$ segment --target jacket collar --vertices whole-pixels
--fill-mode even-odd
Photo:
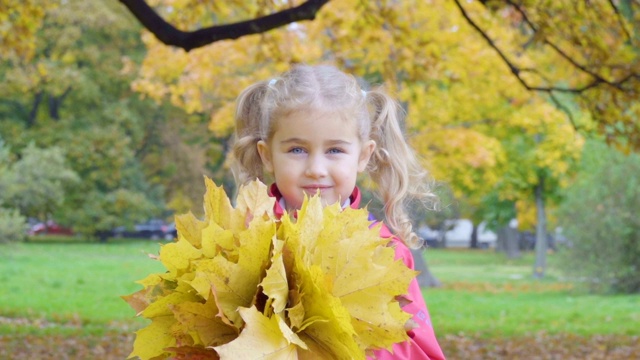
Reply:
[[[274,214],[278,219],[281,218],[285,211],[281,203],[282,195],[274,182],[269,188],[268,195],[276,199],[274,206]],[[358,209],[360,205],[361,199],[361,193],[358,187],[356,186],[353,191],[351,195],[349,196],[350,204],[349,206],[354,209]]]

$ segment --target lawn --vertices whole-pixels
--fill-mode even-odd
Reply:
[[[549,268],[543,280],[532,279],[533,254],[529,253],[517,260],[508,260],[504,255],[490,251],[452,250],[439,250],[429,249],[425,256],[434,275],[443,283],[442,287],[422,290],[433,318],[434,325],[439,334],[465,334],[477,337],[507,337],[532,335],[541,332],[552,334],[567,333],[587,336],[608,334],[631,335],[640,335],[640,295],[592,295],[579,290],[572,284],[565,281],[553,266],[556,260],[553,253],[548,256]]]
[[[34,242],[5,245],[0,246],[0,281],[3,285],[0,291],[0,317],[5,318],[4,323],[0,318],[0,333],[7,328],[8,318],[29,319],[21,323],[11,324],[12,332],[16,331],[15,325],[19,325],[18,331],[52,332],[69,331],[74,332],[77,324],[81,324],[82,331],[100,333],[112,324],[130,323],[133,327],[141,322],[134,320],[134,312],[119,296],[128,294],[142,288],[134,282],[151,273],[164,271],[160,263],[149,258],[148,254],[158,254],[159,245],[156,241],[119,240],[107,243],[61,242]]]
[[[478,342],[520,341],[524,338],[535,339],[541,335],[563,339],[567,336],[579,336],[572,343],[584,342],[599,348],[610,346],[611,342],[636,342],[640,333],[640,295],[592,295],[575,290],[573,285],[563,280],[554,267],[556,258],[550,253],[548,274],[542,281],[531,278],[533,259],[532,253],[514,261],[490,250],[477,251],[429,249],[424,255],[432,272],[444,285],[439,288],[424,289],[423,293],[428,305],[436,332],[444,347],[454,348],[449,353],[464,354],[466,350],[458,347],[470,341],[468,348],[478,348]],[[134,317],[134,312],[120,297],[142,288],[134,282],[151,273],[165,271],[160,263],[149,258],[148,254],[157,254],[160,245],[154,241],[120,240],[104,244],[77,242],[34,242],[0,245],[0,280],[3,285],[0,291],[0,339],[8,346],[18,346],[26,341],[45,344],[55,338],[57,343],[69,341],[70,337],[91,336],[100,337],[105,344],[104,336],[126,337],[117,341],[130,341],[132,332],[146,323]],[[602,336],[615,336],[614,340],[602,340]],[[513,356],[514,345],[509,345]]]

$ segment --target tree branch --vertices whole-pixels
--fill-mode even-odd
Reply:
[[[543,40],[543,42],[551,47],[554,51],[571,64],[578,69],[592,77],[595,81],[594,82],[594,86],[600,83],[604,83],[622,90],[621,84],[613,82],[608,81],[598,74],[588,69],[584,65],[580,64],[567,54],[554,43],[549,40],[545,37]],[[528,17],[522,8],[511,0],[506,0],[506,3],[510,5],[516,9],[521,15],[526,24],[532,29],[534,33],[538,33],[539,29],[537,27]]]
[[[615,4],[613,0],[609,0],[608,2],[615,13],[617,17],[619,24],[626,36],[628,42],[632,41],[632,39],[631,35],[627,29],[622,15]]]
[[[27,120],[27,128],[30,128],[35,125],[38,109],[42,100],[44,95],[43,91],[39,91],[35,94],[34,98],[33,105],[29,113]]]
[[[550,93],[554,91],[561,92],[566,92],[578,94],[597,86],[601,84],[606,84],[619,90],[623,91],[622,85],[628,81],[640,78],[639,74],[632,73],[617,81],[609,81],[578,63],[552,43],[544,38],[544,43],[552,47],[559,55],[567,60],[574,66],[592,77],[592,81],[580,87],[571,88],[567,88],[552,86],[533,86],[528,84],[520,75],[523,71],[531,71],[529,70],[521,69],[512,62],[479,25],[474,22],[461,4],[459,0],[454,0],[461,13],[465,19],[487,42],[491,48],[493,48],[502,60],[508,67],[522,86],[531,91],[538,91]],[[521,13],[525,22],[530,26],[533,31],[537,31],[537,29],[531,21],[527,18],[525,13],[515,4],[509,0],[505,1]]]
[[[573,115],[572,111],[561,102],[556,96],[554,92],[549,92],[550,100],[554,103],[557,108],[564,112],[576,133],[577,133],[579,129],[573,116]]]
[[[308,20],[313,20],[318,12],[329,0],[309,0],[298,6],[262,17],[251,20],[205,28],[194,31],[181,31],[161,18],[144,0],[120,0],[145,28],[151,32],[162,42],[167,45],[176,46],[188,51],[225,39],[236,39],[246,35],[262,33],[297,21]]]
[[[57,97],[49,93],[49,115],[52,119],[57,121],[60,120],[60,116],[59,111],[63,101],[67,95],[72,91],[72,87],[68,87],[61,95]]]

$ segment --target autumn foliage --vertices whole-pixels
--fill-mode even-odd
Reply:
[[[158,258],[167,269],[167,273],[151,274],[140,282],[145,288],[124,298],[141,316],[152,320],[150,325],[138,331],[131,355],[144,359],[193,357],[199,355],[211,358],[232,359],[259,358],[267,354],[274,358],[288,358],[295,355],[311,359],[364,359],[366,352],[407,340],[405,324],[411,316],[401,310],[397,297],[406,293],[409,283],[416,273],[394,258],[394,249],[388,246],[388,240],[379,236],[379,226],[371,226],[366,210],[341,209],[339,204],[323,207],[318,196],[306,200],[294,219],[285,214],[280,221],[273,214],[274,199],[268,196],[266,186],[257,180],[241,188],[234,208],[222,189],[207,178],[204,202],[205,218],[201,221],[191,214],[176,217],[178,241],[162,246]]]

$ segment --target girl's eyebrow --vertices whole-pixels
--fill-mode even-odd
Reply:
[[[306,142],[302,139],[298,138],[293,137],[295,138],[291,138],[283,140],[280,142],[281,144],[298,143],[302,143]]]
[[[283,144],[287,144],[294,143],[296,144],[301,143],[305,143],[308,141],[298,138],[295,137],[287,139],[281,141],[280,143]],[[331,145],[349,145],[352,143],[350,142],[345,140],[337,139],[333,139],[335,140],[330,140],[326,141],[326,144]]]
[[[327,144],[332,145],[350,145],[351,143],[351,142],[344,140],[337,139],[335,140],[331,140],[327,141]]]

